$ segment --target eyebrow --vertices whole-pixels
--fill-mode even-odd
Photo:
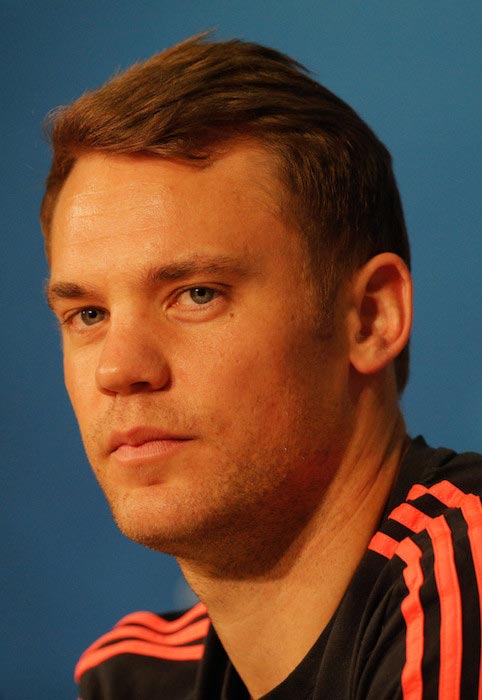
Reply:
[[[50,308],[53,308],[53,305],[56,299],[81,299],[93,295],[96,290],[83,287],[74,283],[64,282],[60,282],[53,284],[48,280],[45,286],[45,297]]]
[[[156,268],[149,270],[147,277],[149,283],[156,284],[160,282],[166,282],[176,281],[189,276],[207,274],[211,275],[216,274],[228,273],[233,274],[238,277],[249,277],[253,272],[253,266],[245,261],[233,256],[218,256],[214,257],[194,256],[193,257],[178,261]]]
[[[155,286],[163,282],[172,282],[198,275],[229,274],[241,278],[249,277],[255,274],[256,268],[251,262],[232,256],[223,256],[209,257],[197,255],[192,257],[173,262],[162,266],[148,269],[146,276],[147,284]],[[45,290],[45,294],[48,305],[52,308],[54,303],[57,299],[80,299],[98,295],[98,290],[94,287],[83,286],[76,283],[60,281],[56,282],[48,281]]]

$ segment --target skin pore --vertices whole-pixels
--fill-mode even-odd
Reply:
[[[49,300],[62,328],[65,379],[89,459],[121,530],[134,540],[176,556],[188,581],[206,605],[221,640],[253,698],[259,698],[283,680],[303,658],[333,614],[372,535],[398,469],[405,437],[391,362],[407,341],[410,325],[410,277],[401,259],[387,252],[371,260],[339,289],[334,327],[328,337],[321,327],[312,288],[306,281],[307,254],[299,234],[283,221],[278,211],[282,193],[270,158],[257,143],[235,144],[205,169],[159,158],[81,155],[60,193],[53,218]]]

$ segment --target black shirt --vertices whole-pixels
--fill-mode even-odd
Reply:
[[[482,537],[482,456],[474,454],[457,455],[450,450],[429,448],[422,438],[415,439],[406,454],[380,524],[333,617],[305,658],[281,684],[264,696],[262,700],[477,700],[481,662]],[[133,613],[83,653],[76,670],[82,700],[248,700],[250,695],[230,662],[210,622],[205,607],[200,603],[189,611],[161,616],[153,613]]]

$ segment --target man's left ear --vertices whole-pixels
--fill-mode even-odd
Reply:
[[[412,284],[410,272],[402,259],[394,253],[382,253],[372,258],[361,268],[357,271],[351,281],[352,305],[348,315],[350,347],[350,361],[354,368],[362,374],[373,374],[384,368],[399,354],[408,341],[412,323]]]

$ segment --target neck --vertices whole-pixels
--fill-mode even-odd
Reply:
[[[371,410],[367,412],[360,405],[359,418],[336,475],[328,487],[318,506],[288,547],[281,547],[279,557],[266,568],[240,575],[238,570],[227,562],[224,571],[213,571],[191,560],[179,560],[185,577],[208,609],[214,626],[227,653],[253,698],[259,698],[281,683],[304,657],[328,623],[340,602],[377,526],[395,478],[404,450],[406,437],[404,423],[398,408],[389,415],[382,405],[376,411],[377,395],[369,393],[364,403],[371,403]],[[253,541],[257,541],[258,533],[252,532]]]

